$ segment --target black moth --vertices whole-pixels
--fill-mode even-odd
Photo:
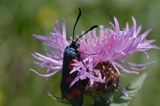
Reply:
[[[64,53],[63,62],[62,75],[61,84],[60,86],[62,98],[64,98],[68,100],[72,105],[73,106],[82,106],[83,102],[84,89],[85,85],[84,81],[80,81],[80,80],[76,82],[73,86],[70,87],[71,82],[75,79],[78,74],[78,72],[73,72],[75,73],[70,74],[70,72],[72,69],[71,64],[73,61],[73,59],[77,59],[77,60],[82,62],[85,65],[82,59],[81,58],[81,53],[78,49],[80,45],[81,44],[77,43],[79,39],[80,38],[91,30],[99,26],[95,25],[93,26],[84,33],[81,35],[75,40],[74,37],[75,29],[79,19],[81,15],[81,11],[79,8],[79,13],[74,26],[73,30],[72,41],[70,45],[65,48]]]

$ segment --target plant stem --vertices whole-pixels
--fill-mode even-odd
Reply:
[[[109,106],[110,103],[109,102],[106,98],[102,97],[98,96],[100,97],[95,98],[94,102],[94,106]]]

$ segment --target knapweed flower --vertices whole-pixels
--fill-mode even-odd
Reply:
[[[79,41],[80,46],[78,49],[81,54],[82,61],[74,60],[75,61],[71,64],[73,68],[70,72],[70,74],[75,72],[79,72],[75,78],[71,83],[70,86],[73,86],[77,81],[82,80],[86,80],[88,81],[85,88],[86,93],[92,94],[96,93],[101,94],[105,92],[110,92],[114,91],[118,87],[120,87],[122,91],[127,96],[124,88],[119,81],[119,77],[125,73],[132,74],[138,74],[140,71],[145,69],[147,65],[151,64],[152,62],[137,64],[130,62],[124,60],[124,58],[138,52],[144,53],[148,59],[147,51],[151,49],[159,49],[159,47],[153,44],[156,40],[147,40],[146,37],[151,30],[147,30],[141,34],[142,25],[138,26],[135,19],[132,16],[133,25],[130,29],[128,22],[125,27],[122,31],[116,18],[114,18],[114,23],[110,23],[113,28],[105,28],[104,26],[100,26],[97,32],[95,29],[94,29],[83,36]],[[62,30],[59,26],[58,21],[55,22],[54,32],[48,37],[46,37],[39,35],[34,35],[35,38],[44,42],[48,46],[49,50],[47,54],[34,53],[33,56],[38,60],[34,63],[47,70],[45,74],[41,74],[41,72],[32,69],[33,72],[42,77],[49,77],[54,75],[62,70],[63,60],[63,54],[66,47],[70,44],[71,40],[67,41],[66,36],[66,29],[65,24],[63,19],[62,24]]]

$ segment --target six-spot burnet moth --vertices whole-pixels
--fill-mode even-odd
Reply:
[[[74,79],[78,74],[78,72],[73,72],[75,73],[70,74],[70,70],[71,71],[73,67],[72,68],[72,63],[74,62],[73,60],[75,59],[82,62],[84,66],[85,66],[85,65],[82,59],[81,58],[81,53],[78,49],[80,45],[78,42],[78,41],[80,38],[91,30],[92,30],[97,27],[99,26],[95,25],[91,27],[85,32],[81,35],[75,40],[75,29],[79,19],[81,15],[81,11],[79,7],[79,13],[74,26],[73,30],[72,41],[70,45],[65,48],[64,53],[63,61],[62,76],[60,87],[61,91],[62,98],[64,98],[68,100],[72,105],[73,106],[82,106],[83,102],[83,98],[84,94],[85,86],[87,83],[85,84],[86,81],[82,81],[82,80],[77,81],[74,85],[70,86],[70,85]],[[87,71],[87,66],[86,69]]]

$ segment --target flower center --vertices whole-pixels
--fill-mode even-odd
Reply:
[[[119,75],[113,66],[110,62],[100,62],[102,63],[98,63],[95,67],[94,69],[95,69],[94,73],[96,77],[100,75],[97,74],[101,74],[102,78],[105,78],[105,83],[94,82],[92,86],[91,87],[89,83],[88,83],[85,88],[86,93],[90,95],[95,95],[99,94],[98,95],[106,93],[111,93],[116,89],[118,88],[119,80]]]

